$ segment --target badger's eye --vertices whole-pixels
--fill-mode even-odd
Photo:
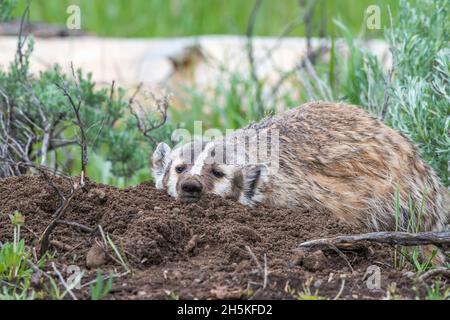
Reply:
[[[175,171],[179,174],[183,173],[185,171],[186,167],[185,165],[178,165],[180,166],[176,166]]]
[[[224,173],[215,168],[213,168],[211,172],[212,172],[212,173],[215,177],[220,178],[224,176]]]

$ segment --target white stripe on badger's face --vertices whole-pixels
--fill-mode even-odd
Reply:
[[[204,149],[199,155],[190,171],[190,174],[195,175],[200,175],[202,169],[205,163],[205,161],[208,157],[210,153],[210,150],[214,147],[214,143],[213,142],[209,142],[205,147]]]
[[[178,175],[175,171],[174,168],[183,163],[182,159],[174,159],[176,160],[172,160],[172,164],[170,168],[169,167],[167,186],[167,191],[169,195],[176,198],[178,195],[177,190],[176,188],[178,179]]]
[[[221,167],[220,165],[220,170],[224,173],[224,177],[215,182],[214,185],[213,193],[222,196],[229,194],[232,190],[232,186],[231,179],[233,175],[233,171],[231,167],[231,166],[222,165]]]

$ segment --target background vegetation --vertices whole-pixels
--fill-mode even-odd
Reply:
[[[264,98],[261,93],[274,89],[263,79],[256,79],[246,72],[232,72],[224,66],[222,71],[228,80],[224,83],[221,79],[212,85],[212,94],[206,95],[195,87],[183,87],[177,97],[185,107],[180,110],[169,109],[168,124],[152,133],[156,140],[168,140],[170,131],[182,120],[190,131],[195,120],[202,120],[205,128],[236,129],[273,111],[274,106],[293,107],[312,99],[332,100],[357,104],[385,120],[387,124],[408,135],[418,146],[423,156],[437,171],[445,185],[449,185],[448,162],[450,158],[449,128],[450,124],[449,81],[449,0],[396,2],[390,3],[391,11],[384,9],[382,16],[389,26],[381,33],[390,46],[393,56],[393,70],[385,70],[383,62],[362,46],[369,33],[362,25],[359,34],[355,35],[365,10],[366,1],[351,2],[347,1],[300,1],[301,5],[291,0],[275,7],[273,1],[263,1],[255,20],[255,34],[275,34],[285,25],[288,13],[298,17],[301,27],[291,34],[301,34],[306,29],[316,26],[317,21],[305,21],[305,11],[313,2],[318,6],[312,12],[316,20],[322,8],[327,8],[327,20],[352,13],[354,18],[336,19],[326,25],[326,30],[333,29],[330,39],[329,55],[320,55],[314,62],[302,61],[289,77],[298,98],[289,93],[278,93]],[[74,117],[67,100],[56,84],[64,82],[70,92],[83,101],[83,121],[89,129],[88,138],[90,143],[88,175],[96,181],[122,186],[138,183],[149,178],[148,158],[153,146],[138,130],[136,120],[130,113],[123,91],[119,88],[97,89],[89,76],[80,71],[72,76],[63,75],[57,67],[42,73],[37,78],[28,73],[27,57],[32,53],[33,42],[31,38],[23,58],[18,57],[6,72],[0,72],[0,88],[14,105],[19,118],[26,122],[31,118],[37,127],[31,125],[30,129],[35,136],[30,147],[30,156],[33,161],[43,161],[53,167],[70,173],[79,172],[80,162],[75,155],[79,149],[79,132],[73,127]],[[170,36],[208,32],[233,32],[244,33],[253,1],[247,1],[154,1],[142,1],[135,0],[126,5],[121,1],[110,1],[102,6],[102,1],[79,1],[87,29],[110,35],[143,35],[147,32],[161,36]],[[69,1],[36,1],[31,2],[30,18],[55,21],[67,15],[59,14]],[[35,111],[38,102],[55,128],[47,155],[41,155],[45,124]],[[140,12],[159,10],[156,19],[140,18],[136,8],[146,8]],[[335,41],[345,41],[350,49],[349,55],[336,50]],[[16,0],[3,0],[4,12],[9,12]],[[74,141],[63,148],[52,148],[60,141]],[[158,120],[158,115],[148,114],[146,119],[151,123]],[[216,19],[229,14],[239,21]],[[26,137],[17,129],[18,139],[26,144]],[[135,25],[143,24],[132,32],[122,28]],[[173,24],[169,23],[178,14],[184,18]],[[16,13],[21,11],[25,2],[20,1]],[[381,8],[386,8],[388,1],[380,1]],[[272,24],[279,24],[279,28],[270,28]],[[0,96],[0,105],[7,101]],[[178,13],[177,5],[185,8]],[[165,22],[154,24],[159,18]]]
[[[71,4],[79,4],[83,16],[82,29],[103,36],[126,37],[172,37],[208,34],[244,34],[253,5],[253,1],[231,0],[203,0],[198,1],[182,0],[133,0],[129,1],[115,0],[60,0],[56,1],[40,0],[33,0],[31,4],[31,20],[65,24],[67,6]],[[328,35],[334,29],[333,18],[344,21],[353,33],[358,33],[364,21],[363,11],[370,5],[379,5],[381,9],[386,12],[388,5],[395,14],[399,1],[385,0],[316,0],[317,6],[311,18],[325,26],[325,31],[320,32],[321,28],[316,28],[313,32],[313,36]],[[306,6],[311,5],[311,1],[306,0],[294,0],[272,1],[263,1],[255,27],[255,35],[276,36],[282,31],[284,25],[289,21],[303,15],[305,11],[299,6],[299,2]],[[304,25],[300,25],[292,32],[292,36],[305,36],[305,30]],[[25,7],[27,0],[19,0],[19,5],[15,13],[18,18]],[[383,25],[389,24],[389,20],[387,16],[382,16]],[[373,32],[371,36],[381,36],[381,32]]]

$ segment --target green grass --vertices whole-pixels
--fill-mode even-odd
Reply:
[[[47,272],[45,278],[41,275],[39,279],[39,285],[32,284],[31,278],[36,275],[37,269],[44,273],[50,262],[56,271],[56,266],[50,261],[54,258],[48,253],[43,256],[37,261],[33,261],[33,256],[31,252],[31,248],[25,244],[25,240],[21,238],[21,228],[25,223],[24,217],[20,212],[16,211],[13,215],[10,215],[11,223],[13,227],[13,238],[12,242],[8,242],[0,245],[0,300],[28,300],[41,299],[62,300],[67,298],[70,291],[76,289],[77,285],[81,283],[84,272],[79,273],[72,281],[64,280],[67,284],[62,285],[63,281],[56,276],[51,276]],[[92,300],[100,300],[106,298],[112,287],[113,278],[112,274],[106,279],[103,278],[102,273],[98,271],[97,276],[94,282],[90,287],[90,295]],[[118,250],[107,235],[107,238],[115,252],[120,258],[121,262],[125,263]]]
[[[70,0],[32,0],[31,9],[31,19],[37,21],[64,24],[67,18],[66,10],[68,5],[73,4],[79,5],[81,9],[83,30],[102,36],[127,37],[169,37],[188,36],[204,34],[244,34],[254,1],[230,0],[171,0]],[[380,6],[382,25],[389,23],[387,10],[388,4],[395,13],[397,6],[397,1],[385,0],[318,0],[314,18],[318,24],[324,23],[328,35],[333,29],[332,19],[337,18],[344,22],[355,35],[359,31],[364,19],[364,12],[369,5],[376,4]],[[255,25],[255,31],[257,35],[274,36],[280,34],[286,24],[304,13],[299,7],[298,0],[287,0],[281,1],[263,0]],[[305,36],[305,31],[302,25],[295,28],[291,35],[298,36]],[[15,13],[16,17],[20,15],[25,6],[26,0],[19,0],[19,6]],[[371,36],[381,36],[380,31],[371,31]],[[313,32],[317,36],[318,27]]]
[[[112,287],[112,281],[113,279],[111,274],[106,281],[103,278],[101,270],[97,270],[97,276],[96,280],[94,284],[90,286],[91,298],[93,300],[100,300],[106,297],[109,293]]]
[[[13,227],[13,241],[3,244],[0,248],[0,300],[33,300],[36,296],[35,290],[31,288],[30,283],[34,271],[31,266],[32,262],[32,253],[26,245],[24,239],[21,239],[21,226],[23,226],[25,221],[21,213],[17,211],[12,215],[10,215],[11,223]],[[34,263],[38,268],[42,268],[50,256],[46,255]]]
[[[444,282],[443,284],[440,280],[435,280],[433,284],[429,286],[427,286],[427,294],[425,299],[428,300],[450,300],[450,287]]]

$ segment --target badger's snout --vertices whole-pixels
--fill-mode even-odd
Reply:
[[[181,190],[180,195],[180,199],[184,201],[191,202],[198,201],[200,198],[202,194],[203,188],[203,186],[200,181],[192,177],[190,177],[180,182],[180,188]]]

